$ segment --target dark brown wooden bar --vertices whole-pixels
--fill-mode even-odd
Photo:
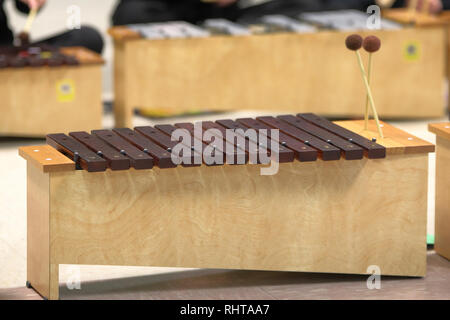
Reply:
[[[73,138],[68,136],[64,134],[49,134],[46,138],[47,144],[53,147],[63,154],[67,156],[75,162],[77,167],[81,168],[90,172],[99,172],[107,170],[107,161],[99,156],[95,153],[79,142]]]
[[[281,163],[294,162],[295,155],[293,151],[284,147],[278,143],[278,161]],[[229,119],[223,120],[217,120],[216,122],[224,127],[228,129],[233,129],[235,130],[240,129],[245,132],[249,128],[242,124],[236,121]],[[246,137],[247,144],[251,140],[257,147],[257,148],[262,146],[269,154],[269,156],[272,156],[272,151],[270,146],[267,141],[263,143],[263,142],[258,141],[258,137],[256,137],[256,140]],[[258,157],[258,163],[263,163],[259,157],[259,152],[260,151],[256,150]],[[258,129],[255,130],[258,136],[259,131]]]
[[[147,138],[151,140],[165,149],[172,154],[173,148],[180,142],[176,141],[172,141],[171,138],[162,132],[150,126],[142,126],[140,127],[136,127],[135,130]],[[202,156],[198,153],[191,149],[189,151],[190,154],[184,155],[175,155],[180,159],[183,166],[196,166],[201,165],[202,161]]]
[[[318,151],[315,149],[289,136],[282,132],[279,132],[278,142],[283,145],[290,149],[294,152],[297,159],[302,162],[312,161],[316,161],[318,157]],[[250,118],[242,118],[235,120],[238,122],[249,128],[257,130],[267,130],[267,136],[269,139],[272,138],[270,129],[274,129],[257,120]]]
[[[113,170],[125,170],[131,167],[138,169],[149,169],[156,165],[160,168],[175,168],[179,162],[184,167],[199,166],[203,164],[210,166],[228,164],[232,165],[239,164],[266,164],[274,160],[283,163],[293,162],[296,158],[302,162],[315,161],[319,159],[326,161],[339,160],[342,156],[349,160],[361,159],[365,156],[371,159],[378,159],[386,157],[386,148],[360,135],[323,118],[310,113],[296,115],[266,116],[256,118],[224,119],[214,121],[203,121],[196,123],[181,123],[150,126],[141,126],[134,129],[124,128],[109,130],[94,130],[90,133],[82,131],[66,134],[51,134],[46,137],[49,144],[76,162],[78,170],[82,168],[92,172],[105,170],[109,168]],[[189,136],[179,136],[177,141],[171,141],[175,130],[184,129]],[[209,131],[211,137],[206,140],[205,133],[212,129],[216,131]],[[228,130],[232,130],[233,135],[227,135]],[[247,132],[251,128],[255,132]],[[200,131],[197,137],[196,130]],[[227,151],[231,152],[228,156]]]
[[[372,159],[385,158],[386,156],[386,148],[380,145],[375,142],[365,138],[330,121],[324,118],[311,113],[304,113],[302,114],[298,114],[297,116],[313,124],[331,132],[336,135],[348,140],[357,145],[365,149],[367,157]]]
[[[45,66],[52,67],[57,67],[63,65],[68,65],[72,66],[79,65],[80,61],[74,56],[64,54],[60,52],[58,48],[45,45],[32,44],[28,46],[12,47],[0,47],[0,68],[5,68],[12,67],[10,68],[37,67]],[[42,57],[42,52],[46,52],[49,57]]]
[[[276,117],[279,119],[288,123],[297,128],[309,133],[326,142],[342,150],[345,159],[350,160],[358,160],[363,158],[364,154],[364,150],[359,146],[341,138],[341,137],[335,135],[328,131],[316,126],[315,125],[300,118],[292,115],[284,115]]]
[[[203,129],[203,130],[216,129],[220,131],[225,141],[230,145],[236,146],[236,150],[243,150],[248,156],[248,161],[251,161],[251,159],[255,159],[257,160],[253,163],[255,164],[260,163],[258,157],[258,151],[256,147],[256,150],[251,148],[250,143],[247,142],[249,141],[244,141],[243,145],[238,143],[240,142],[236,139],[228,137],[226,133],[226,128],[223,126],[219,124],[212,121],[202,121]]]
[[[109,130],[93,130],[91,134],[95,135],[113,147],[121,153],[127,156],[130,160],[131,166],[137,169],[149,169],[153,168],[153,158],[144,152],[138,149],[129,143],[121,137],[115,133]]]
[[[162,169],[169,168],[173,168],[177,166],[177,165],[173,163],[170,152],[169,152],[145,137],[135,131],[128,128],[122,128],[118,129],[114,129],[114,132],[135,147],[152,157],[154,162],[158,167]]]
[[[182,143],[183,143],[187,146],[191,147],[192,150],[199,154],[202,154],[204,149],[207,145],[200,141],[197,143],[194,142],[196,141],[192,135],[190,135],[191,137],[190,144],[183,140]],[[162,125],[155,125],[155,128],[159,130],[167,135],[171,137],[173,132],[179,128],[175,127],[174,125],[164,124]]]
[[[90,134],[86,132],[72,132],[68,134],[78,141],[83,144],[98,155],[103,158],[108,162],[108,167],[112,170],[126,170],[130,168],[130,159],[126,156],[122,154],[97,137]]]
[[[237,165],[246,164],[248,161],[248,154],[243,149],[235,148],[235,146],[227,141],[225,137],[222,137],[214,135],[214,142],[203,139],[203,134],[206,128],[202,127],[202,142],[208,145],[212,143],[216,150],[223,155],[223,161],[228,164],[233,165]],[[182,128],[187,130],[196,138],[194,130],[194,124],[190,123],[176,123],[175,126],[179,128]],[[231,150],[229,149],[233,150],[233,154],[227,155],[227,150]],[[242,158],[244,158],[244,163],[241,162]]]
[[[198,154],[203,155],[203,152],[207,146],[203,141],[196,139],[195,138],[192,133],[188,130],[187,130],[190,135],[191,139],[190,144],[186,143],[183,139],[182,143],[191,148],[191,150],[192,150]],[[159,130],[169,136],[172,136],[173,131],[174,131],[181,128],[178,128],[173,125],[163,124],[165,125],[155,125],[155,128]],[[204,164],[209,166],[214,165],[219,165],[217,164],[211,164],[205,163],[203,160],[203,162]],[[225,156],[223,160],[224,162],[225,158]]]
[[[278,129],[288,135],[303,142],[304,143],[318,150],[323,161],[339,160],[341,155],[341,150],[332,145],[329,144],[318,138],[285,122],[273,117],[270,116],[260,117],[256,119],[274,128]]]

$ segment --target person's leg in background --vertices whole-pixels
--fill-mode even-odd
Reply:
[[[375,0],[323,0],[323,10],[336,10],[353,9],[365,11],[366,10],[368,6],[375,4]]]
[[[174,1],[154,0],[149,1],[143,0],[121,0],[117,6],[112,17],[112,25],[120,25],[135,24],[153,22],[173,21],[179,19],[178,12],[172,9],[170,3]]]
[[[46,44],[57,47],[79,46],[84,47],[101,54],[103,49],[104,43],[102,36],[97,30],[91,27],[82,25],[80,29],[76,29],[62,33],[40,41],[36,42],[36,44]]]
[[[238,8],[235,2],[225,6],[220,6],[214,3],[205,3],[200,0],[121,0],[117,6],[113,15],[112,20],[112,25],[120,25],[144,23],[157,22],[162,22],[180,20],[192,23],[196,23],[209,18],[226,18],[234,21],[238,16]]]
[[[272,1],[263,3],[259,5],[253,6],[248,7],[241,10],[240,14],[239,21],[243,23],[251,23],[258,20],[261,16],[272,14],[280,14],[294,17],[302,12],[313,11],[318,11],[322,9],[322,4],[323,0],[274,0]]]

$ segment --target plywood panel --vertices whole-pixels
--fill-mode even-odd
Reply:
[[[153,170],[94,173],[79,171],[51,173],[51,240],[53,262],[67,264],[132,265],[326,272],[341,273],[366,273],[368,265],[379,265],[383,274],[397,275],[424,276],[426,267],[426,232],[427,154],[394,156],[379,160],[347,161],[281,164],[279,174],[272,176],[260,176],[259,166],[237,166],[182,168],[167,170]]]
[[[0,69],[0,95],[2,99],[0,106],[0,135],[23,136],[44,136],[48,133],[65,132],[76,130],[89,130],[101,127],[102,108],[101,95],[102,86],[101,65],[82,65],[71,67],[67,66],[54,68],[45,67],[41,68]],[[63,84],[69,84],[74,93],[66,95],[60,91]]]
[[[436,197],[435,230],[435,248],[436,252],[450,260],[450,140],[438,135],[436,140],[437,144],[436,157]]]
[[[50,221],[49,212],[50,208],[49,187],[49,173],[43,173],[38,167],[31,163],[27,163],[27,168],[27,279],[36,290],[42,295],[46,297],[50,297],[50,271],[49,267],[50,261]]]

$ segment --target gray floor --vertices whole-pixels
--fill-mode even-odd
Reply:
[[[174,272],[149,272],[145,275],[130,276],[121,278],[89,281],[82,282],[79,290],[69,290],[65,284],[60,284],[60,299],[144,299],[148,300],[173,299],[225,299],[238,300],[255,299],[270,300],[335,299],[450,299],[450,262],[431,251],[428,255],[428,269],[426,278],[381,277],[381,288],[369,290],[367,286],[367,276],[306,273],[251,271],[206,270],[201,269],[185,270]],[[0,299],[42,299],[32,289],[28,289],[22,286],[18,288],[0,289]]]

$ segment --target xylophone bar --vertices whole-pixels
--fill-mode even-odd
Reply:
[[[123,155],[127,156],[130,160],[131,165],[136,169],[151,169],[153,166],[153,158],[146,153],[138,149],[130,144],[125,140],[118,135],[111,131],[107,130],[93,130],[92,134],[96,136],[110,145],[117,150]]]
[[[222,136],[214,135],[214,143],[213,145],[216,151],[223,154],[225,162],[232,165],[246,164],[249,159],[248,155],[242,147],[242,146],[235,147],[234,143],[230,143],[230,142],[226,140],[226,136]],[[194,130],[194,124],[188,123],[176,123],[175,125],[176,127],[188,130],[194,138],[196,138]],[[229,155],[233,158],[229,160],[226,156],[227,151],[233,150],[234,151]],[[208,141],[202,138],[202,143],[210,144],[213,141]],[[202,137],[205,130],[202,126]],[[245,158],[242,164],[241,158]]]
[[[227,119],[201,122],[201,137],[197,137],[195,133],[196,126],[191,123],[178,123],[174,125],[164,125],[136,127],[134,130],[126,128],[107,130],[95,130],[90,133],[84,132],[71,132],[69,137],[64,134],[52,134],[47,136],[48,143],[75,161],[78,167],[90,171],[104,171],[108,167],[113,170],[127,170],[130,166],[136,169],[151,169],[154,163],[160,168],[172,168],[178,165],[171,160],[178,156],[183,167],[199,166],[203,163],[207,165],[236,164],[246,164],[249,160],[254,164],[267,164],[275,157],[279,163],[293,162],[296,157],[300,161],[316,161],[319,156],[324,161],[339,160],[342,154],[347,160],[362,159],[365,154],[368,158],[386,158],[386,148],[340,126],[312,114],[301,114],[297,116],[285,115],[276,118],[268,116],[255,119],[248,118],[233,120]],[[184,128],[190,136],[190,141],[180,136],[178,141],[172,141],[173,131]],[[212,155],[212,159],[202,157],[208,149]],[[272,134],[271,129],[278,129],[278,137]],[[266,152],[267,158],[261,157],[260,152]],[[224,158],[215,158],[220,152]],[[210,133],[211,137],[205,136],[206,132]],[[270,148],[276,143],[274,151]],[[269,143],[267,139],[275,139]],[[248,129],[255,129],[249,133]]]
[[[318,156],[318,152],[314,149],[303,143],[298,140],[294,139],[282,132],[279,132],[279,137],[278,141],[281,145],[293,150],[297,159],[302,162],[311,161],[316,161]],[[257,120],[250,118],[244,118],[236,120],[242,124],[248,128],[252,128],[256,130],[267,130],[267,137],[272,139],[270,132],[272,128]]]
[[[82,144],[73,138],[68,136],[64,134],[51,134],[46,137],[47,144],[53,147],[62,153],[68,156],[73,159],[76,165],[88,171],[92,172],[105,171],[107,167],[107,161],[105,160]]]
[[[285,148],[281,145],[278,145],[278,158],[280,163],[290,162],[294,161],[295,156],[293,151],[289,149]],[[217,120],[216,122],[224,127],[228,129],[241,129],[245,132],[248,128],[244,125],[243,125],[238,122],[231,120],[226,119],[228,120]],[[264,150],[272,151],[269,145],[265,144],[261,145],[266,149]],[[256,140],[256,141],[249,138],[247,138],[247,141],[252,140],[252,142],[256,144],[256,145],[261,144],[260,142]],[[257,129],[255,128],[251,128],[255,130]],[[259,163],[262,163],[259,161],[258,159]]]
[[[158,167],[162,169],[168,168],[172,168],[176,167],[171,158],[171,153],[161,147],[150,140],[149,140],[140,134],[128,128],[122,128],[120,129],[114,129],[115,132],[125,140],[145,153],[149,154],[154,160]]]
[[[208,145],[201,140],[197,140],[195,136],[191,131],[186,129],[187,131],[190,135],[191,139],[190,144],[186,144],[185,140],[183,143],[185,144],[189,147],[195,152],[199,154],[203,154],[203,152],[207,147]],[[174,131],[178,129],[180,129],[175,126],[171,125],[156,125],[155,128],[168,135],[171,136]],[[206,165],[211,166],[220,165],[216,163],[212,163],[212,164],[204,162]],[[222,163],[225,162],[225,154],[223,151],[222,155],[223,153]],[[196,145],[195,140],[200,142],[200,147]],[[214,156],[214,151],[213,154]]]
[[[206,121],[202,122],[204,130],[215,129],[219,130],[222,134],[226,141],[229,145],[235,145],[238,149],[243,150],[244,150],[247,155],[248,153],[249,161],[252,159],[257,159],[255,163],[262,163],[259,158],[258,155],[258,148],[254,149],[251,149],[251,144],[246,141],[245,141],[243,146],[238,143],[233,137],[233,139],[229,139],[226,134],[226,128],[217,123],[210,121]]]
[[[306,121],[300,118],[290,115],[278,116],[279,119],[288,123],[321,139],[325,141],[329,144],[333,145],[342,150],[344,155],[347,160],[355,160],[362,159],[364,154],[363,149],[347,140],[345,140],[337,136]]]
[[[115,149],[109,146],[108,144],[97,137],[89,134],[86,132],[72,132],[68,134],[93,151],[98,155],[105,159],[108,163],[109,168],[113,170],[126,170],[130,168],[130,159],[119,152]]]
[[[179,142],[172,141],[170,137],[165,134],[161,131],[156,129],[149,126],[143,126],[141,127],[136,127],[135,130],[147,138],[159,145],[166,150],[171,153],[173,149]],[[199,154],[194,151],[191,155],[183,155],[181,159],[183,166],[195,166],[200,165],[196,163],[201,163],[201,154]],[[190,165],[187,164],[189,161]]]
[[[32,67],[39,67],[43,66],[56,67],[64,65],[74,66],[75,65],[79,65],[80,63],[77,58],[73,56],[69,56],[58,52],[45,52],[36,54],[34,53],[30,53],[27,51],[21,51],[23,52],[14,53],[0,54],[0,68],[6,68],[10,67],[15,68],[21,68],[29,66]]]
[[[188,144],[183,139],[182,143],[191,148],[191,150],[197,154],[203,154],[203,150],[205,149],[207,145],[202,142],[199,149],[198,147],[197,147],[194,140],[192,136],[191,137],[190,144]],[[171,137],[173,132],[178,129],[178,128],[172,125],[166,125],[155,125],[155,128],[167,135]]]
[[[353,132],[335,124],[327,119],[323,118],[311,113],[306,113],[304,114],[298,114],[297,116],[302,118],[307,121],[311,122],[313,124],[331,132],[365,149],[367,156],[372,159],[383,158],[386,156],[386,149],[382,146],[359,135]]]
[[[256,119],[274,128],[278,129],[282,132],[294,138],[299,140],[308,145],[318,150],[320,153],[322,160],[328,161],[340,159],[340,149],[331,145],[324,141],[304,131],[292,126],[289,124],[276,118],[269,116],[265,117],[259,117]]]

